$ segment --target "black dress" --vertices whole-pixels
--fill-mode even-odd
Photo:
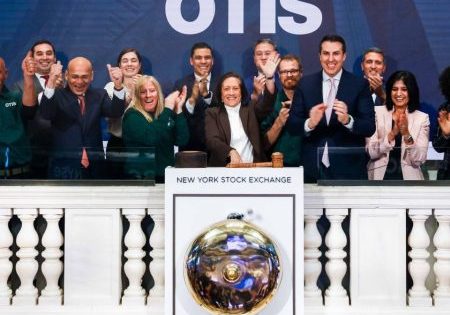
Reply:
[[[403,180],[403,176],[401,166],[401,150],[402,136],[400,133],[395,136],[395,145],[389,156],[389,160],[386,171],[384,176],[384,180]],[[394,121],[392,123],[394,126]]]

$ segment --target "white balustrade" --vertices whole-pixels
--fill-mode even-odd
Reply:
[[[8,278],[12,272],[13,266],[10,260],[9,260],[12,255],[12,251],[8,248],[13,244],[13,237],[10,231],[9,232],[8,224],[12,216],[12,210],[8,209],[0,208],[0,305],[9,305],[11,301],[12,294],[12,290],[8,287]]]
[[[433,292],[434,304],[437,306],[444,306],[448,308],[450,305],[450,209],[441,210],[436,208],[435,215],[439,225],[433,240],[437,250],[434,252],[434,256],[437,260],[434,266],[434,271],[436,275],[437,287]]]
[[[124,254],[127,259],[124,265],[124,271],[129,281],[129,286],[124,291],[122,299],[122,305],[145,305],[145,290],[142,286],[142,278],[145,272],[146,266],[143,260],[145,256],[145,251],[143,250],[146,240],[145,235],[140,224],[146,213],[145,209],[123,209],[121,214],[126,217],[130,224],[129,229],[124,238],[124,242],[127,249]]]
[[[46,281],[46,286],[42,291],[38,303],[40,305],[62,305],[62,289],[59,287],[58,282],[63,270],[63,265],[61,258],[64,252],[60,249],[63,244],[63,236],[59,227],[59,222],[63,215],[63,209],[40,209],[40,214],[43,216],[47,223],[46,229],[42,237],[42,244],[44,248],[42,255],[45,260],[42,264],[41,269]]]
[[[19,249],[16,255],[19,259],[16,265],[16,271],[20,279],[21,284],[19,288],[17,289],[12,301],[13,305],[33,305],[37,303],[38,289],[33,285],[33,281],[38,270],[38,261],[35,259],[39,252],[34,248],[38,245],[39,240],[37,232],[35,231],[33,223],[36,218],[38,213],[37,209],[15,209],[14,212],[23,224],[17,236],[16,242]]]
[[[330,280],[330,285],[325,292],[325,306],[345,306],[349,305],[349,300],[347,292],[342,285],[342,281],[347,271],[347,266],[344,259],[347,255],[344,249],[347,243],[347,239],[342,226],[342,222],[348,214],[348,209],[325,209],[326,216],[330,222],[330,228],[325,238],[325,243],[328,248],[325,256],[330,260],[326,263],[325,268],[326,272]]]
[[[304,235],[304,282],[305,280],[304,291],[305,306],[321,306],[323,303],[321,290],[317,287],[317,281],[322,269],[319,259],[321,255],[319,248],[322,242],[321,236],[317,227],[317,222],[323,214],[323,209],[304,209],[305,214],[304,217],[305,222]]]
[[[412,249],[408,254],[412,260],[408,265],[409,272],[413,281],[413,286],[408,292],[408,300],[409,306],[432,306],[432,301],[430,291],[425,287],[425,282],[430,270],[430,266],[427,260],[430,254],[427,249],[430,244],[430,239],[425,227],[425,222],[432,213],[431,209],[409,209],[409,216],[413,222],[413,227],[408,238],[408,243]]]
[[[165,241],[164,237],[165,233],[165,229],[164,220],[165,218],[163,214],[150,214],[154,222],[154,228],[149,241],[150,245],[153,249],[150,254],[153,260],[150,264],[150,272],[154,280],[154,287],[150,290],[148,300],[147,302],[149,306],[153,306],[155,308],[159,308],[162,304],[161,302],[164,298],[164,279],[165,265],[164,261]]]

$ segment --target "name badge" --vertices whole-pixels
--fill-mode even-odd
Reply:
[[[17,106],[17,103],[15,102],[8,102],[10,103],[5,103],[5,106],[6,108],[11,107]]]

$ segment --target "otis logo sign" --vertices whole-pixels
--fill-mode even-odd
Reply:
[[[303,1],[293,0],[260,0],[260,33],[276,33],[276,22],[286,32],[297,35],[309,34],[317,30],[322,25],[322,11],[316,6]],[[168,22],[172,28],[180,33],[189,35],[201,33],[207,29],[211,24],[214,18],[216,9],[215,4],[215,0],[197,0],[199,5],[199,13],[196,19],[192,21],[188,21],[184,19],[181,11],[181,7],[183,0],[166,0],[165,11]],[[244,33],[244,0],[228,0],[228,33],[240,34]],[[276,11],[277,1],[279,1],[282,8],[293,14],[291,15],[277,16]],[[297,22],[294,18],[295,15],[304,17],[302,22]]]

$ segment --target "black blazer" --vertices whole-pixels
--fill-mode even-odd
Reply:
[[[302,150],[302,157],[306,181],[314,181],[324,177],[319,175],[319,170],[322,156],[322,152],[318,153],[318,148],[324,147],[326,142],[328,143],[330,164],[328,170],[331,175],[331,179],[367,179],[366,163],[367,157],[364,152],[365,138],[371,136],[375,131],[375,123],[374,106],[367,80],[363,79],[343,70],[336,97],[347,104],[349,114],[353,117],[354,121],[352,131],[345,127],[337,120],[337,116],[333,111],[327,126],[325,114],[314,130],[305,135],[304,128],[305,121],[309,118],[309,112],[312,107],[323,102],[322,87],[322,71],[302,78],[295,92],[289,118],[287,122],[287,127],[290,133],[304,135]]]

